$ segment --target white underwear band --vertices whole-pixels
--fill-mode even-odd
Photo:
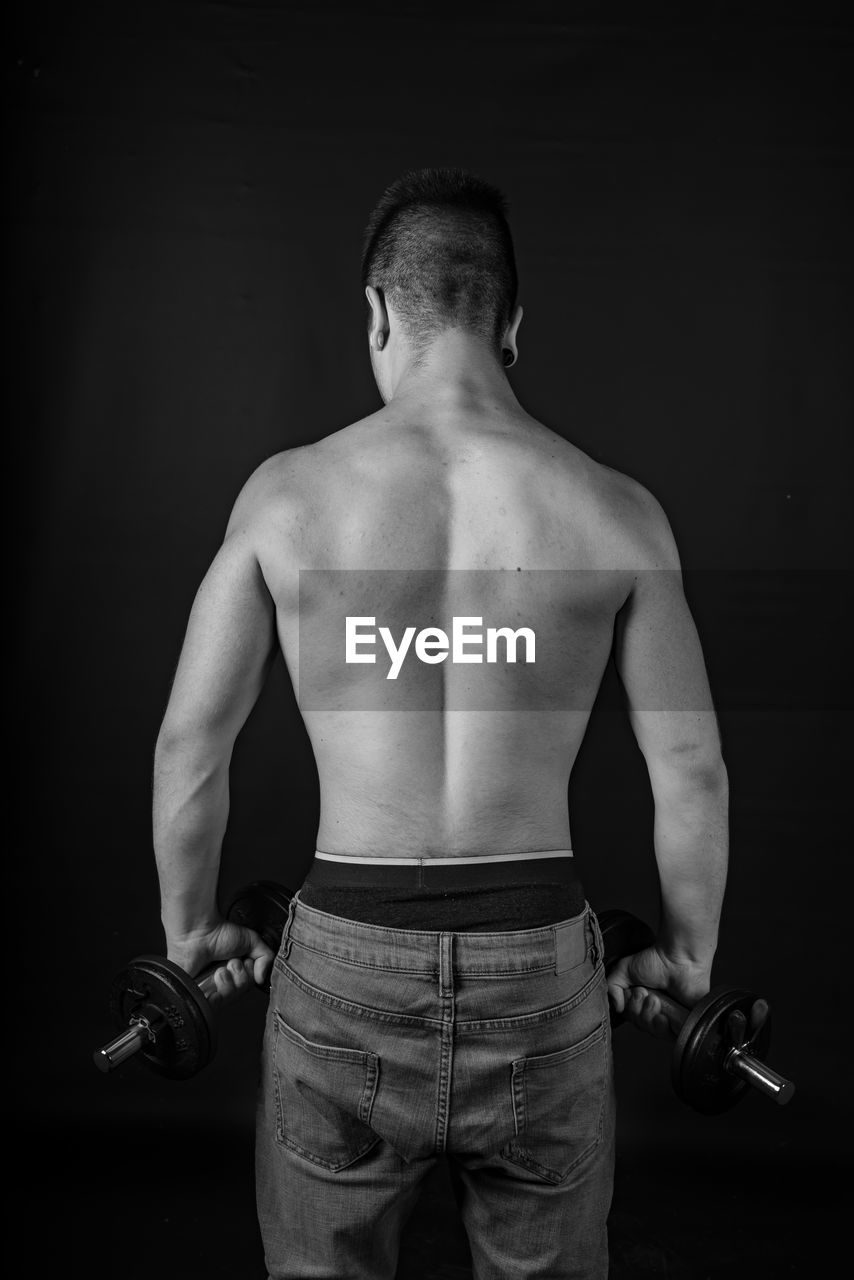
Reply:
[[[451,866],[469,864],[492,863],[566,857],[573,857],[572,849],[566,849],[491,855],[463,856],[441,858],[421,857],[410,858],[376,857],[353,855],[339,855],[315,851],[315,858],[335,862],[356,864],[424,866]]]

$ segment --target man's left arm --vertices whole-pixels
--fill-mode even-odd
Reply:
[[[217,971],[216,983],[221,995],[230,995],[234,987],[265,980],[272,957],[257,935],[224,922],[217,909],[217,886],[221,849],[229,811],[229,768],[234,743],[259,694],[276,653],[275,609],[258,562],[254,529],[257,524],[251,479],[235,506],[224,541],[196,595],[165,716],[157,740],[154,765],[153,808],[154,846],[161,891],[161,917],[167,941],[167,956],[194,974],[211,962],[239,955],[250,957],[246,965]]]

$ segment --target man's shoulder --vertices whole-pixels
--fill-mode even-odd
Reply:
[[[230,534],[240,527],[265,538],[306,531],[311,522],[310,514],[325,510],[346,481],[349,470],[346,459],[355,451],[341,439],[346,428],[315,442],[286,449],[268,457],[254,469],[244,483],[235,501],[228,528]]]
[[[661,510],[660,505],[650,490],[635,478],[602,462],[596,462],[597,473],[599,478],[603,495],[625,514],[627,519],[641,522],[645,519],[653,518],[657,510]]]
[[[285,517],[294,509],[304,489],[304,481],[307,465],[304,453],[313,446],[301,446],[278,452],[266,459],[256,467],[242,485],[234,504],[228,526],[229,535],[239,529],[256,529],[269,523],[271,519]]]
[[[662,505],[650,489],[635,478],[595,458],[572,446],[572,456],[567,455],[565,471],[574,495],[581,496],[597,539],[610,546],[621,561],[636,566],[679,567],[672,530]]]
[[[249,479],[258,492],[286,491],[289,485],[302,484],[314,477],[320,478],[325,474],[346,463],[348,457],[356,457],[359,450],[374,436],[379,414],[373,414],[335,429],[312,442],[286,449],[272,456],[260,465]]]
[[[651,490],[634,478],[599,462],[602,479],[603,493],[609,506],[609,512],[621,528],[640,557],[640,562],[650,566],[678,568],[679,564],[674,535],[668,518],[661,503]]]
[[[608,515],[640,526],[664,514],[660,505],[650,490],[631,476],[603,462],[542,424],[537,424],[545,430],[547,466],[566,481],[584,490],[605,509]]]

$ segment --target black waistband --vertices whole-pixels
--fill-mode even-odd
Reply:
[[[546,858],[516,859],[500,861],[466,862],[458,865],[436,864],[427,858],[412,865],[337,862],[314,857],[304,882],[306,887],[388,888],[397,887],[405,888],[447,890],[515,884],[547,883],[554,884],[576,884],[578,876],[572,855]]]

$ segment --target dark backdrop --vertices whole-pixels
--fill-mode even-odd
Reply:
[[[358,272],[361,228],[378,193],[406,166],[460,163],[504,187],[510,199],[525,311],[513,384],[525,407],[597,458],[638,478],[659,497],[674,527],[719,709],[732,798],[732,860],[716,979],[758,987],[776,1009],[773,1062],[798,1081],[796,1100],[783,1111],[756,1097],[715,1121],[686,1112],[669,1090],[666,1048],[628,1029],[619,1036],[620,1166],[611,1235],[619,1275],[807,1274],[829,1228],[843,1117],[850,789],[845,748],[849,734],[851,330],[851,133],[844,114],[851,30],[831,16],[771,25],[751,6],[679,6],[669,13],[627,4],[464,6],[143,2],[22,6],[11,52],[7,454],[12,627],[21,644],[9,678],[19,712],[8,737],[14,772],[6,982],[18,1075],[10,1100],[30,1240],[44,1271],[88,1275],[105,1250],[126,1275],[262,1276],[251,1202],[251,1122],[263,1002],[250,998],[228,1012],[217,1062],[190,1084],[166,1084],[131,1068],[107,1080],[93,1071],[89,1051],[111,1032],[104,999],[111,975],[130,955],[162,947],[149,817],[152,750],[194,592],[220,541],[233,498],[252,469],[271,452],[315,439],[378,407],[367,356]],[[319,800],[310,751],[280,662],[236,748],[222,890],[258,876],[298,883],[311,860]],[[610,670],[570,787],[575,849],[590,901],[655,915],[657,891],[647,779]],[[467,1275],[448,1187],[434,1181],[405,1243],[401,1275]]]

